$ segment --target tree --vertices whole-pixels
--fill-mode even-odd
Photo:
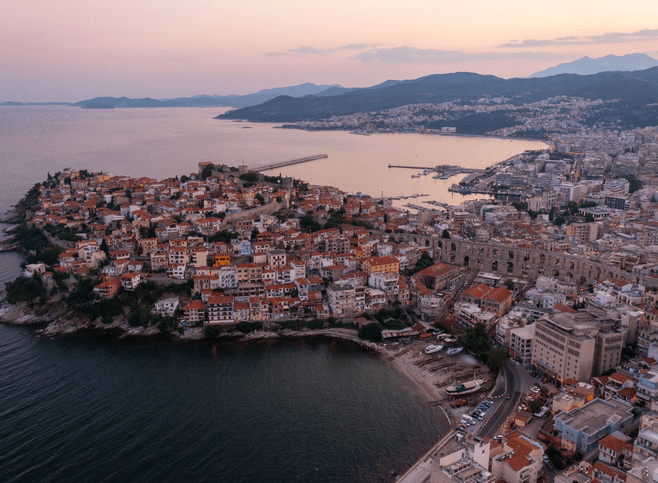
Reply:
[[[239,178],[241,179],[241,180],[253,183],[258,182],[260,178],[259,174],[254,172],[250,172],[242,174]]]
[[[490,353],[487,361],[487,365],[492,373],[496,374],[505,366],[507,359],[507,351],[502,348],[498,348]]]
[[[247,322],[240,322],[236,325],[235,329],[246,334],[254,330],[254,329],[251,323]]]
[[[367,340],[373,342],[382,342],[382,332],[383,328],[381,324],[377,323],[370,323],[361,328],[358,332],[358,336],[360,339]]]
[[[539,413],[541,410],[543,405],[541,401],[539,400],[533,400],[528,404],[529,408],[532,413]]]
[[[314,219],[312,215],[308,214],[300,218],[300,226],[304,232],[315,232],[321,229],[321,225]]]
[[[150,307],[142,307],[131,313],[128,321],[130,326],[134,327],[141,326],[145,327],[148,326],[151,319]]]
[[[102,251],[107,255],[109,255],[109,248],[105,239],[103,239],[99,248]]]
[[[220,336],[218,335],[221,335],[223,331],[221,327],[213,325],[206,325],[204,328],[204,336],[207,338],[216,338]]]
[[[418,272],[423,270],[433,265],[434,262],[428,252],[423,252],[420,257],[416,263],[415,268],[408,270],[408,276]]]
[[[442,233],[441,238],[446,239],[450,239],[450,234],[448,230],[449,229],[444,229]]]
[[[553,219],[553,224],[557,226],[562,226],[566,221],[566,219],[562,216],[558,216]]]
[[[476,353],[480,353],[488,351],[490,346],[490,338],[485,325],[481,323],[477,323],[472,327],[467,328],[464,335],[459,338],[459,344],[466,349]]]

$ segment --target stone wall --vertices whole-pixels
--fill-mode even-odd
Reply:
[[[553,277],[566,282],[577,282],[584,286],[597,281],[614,278],[644,285],[649,288],[658,287],[658,279],[638,275],[597,262],[580,257],[559,252],[515,247],[493,243],[480,243],[462,240],[445,239],[438,236],[428,236],[409,234],[392,234],[393,238],[399,241],[413,242],[422,247],[432,248],[434,259],[444,262],[503,275],[529,278],[534,280],[540,276]]]

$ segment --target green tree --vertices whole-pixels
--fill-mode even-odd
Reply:
[[[502,348],[497,348],[489,354],[487,362],[488,367],[492,373],[496,374],[505,366],[507,359],[507,351]]]
[[[221,327],[214,325],[206,325],[204,328],[204,336],[207,338],[215,338],[219,337],[222,333],[223,331]]]
[[[467,328],[464,334],[459,339],[459,344],[466,349],[478,354],[489,351],[490,345],[490,337],[485,325],[481,323],[477,323],[472,327]]]
[[[541,410],[543,405],[541,401],[537,399],[532,401],[528,404],[529,408],[532,413],[539,413]]]
[[[314,318],[306,323],[306,325],[309,329],[316,330],[323,329],[324,327],[324,321],[316,318]]]
[[[314,219],[312,215],[308,214],[300,218],[300,226],[303,231],[308,232],[315,232],[321,230],[321,225]]]
[[[433,265],[434,262],[428,252],[423,252],[413,268],[407,271],[408,275],[412,275],[429,267]]]
[[[553,224],[557,226],[562,226],[566,221],[566,219],[562,216],[558,216],[553,219]]]
[[[260,178],[259,174],[254,172],[249,172],[241,175],[240,178],[241,180],[253,183],[258,182]]]
[[[141,307],[131,313],[128,321],[130,326],[135,327],[141,326],[145,327],[149,325],[151,317],[150,307]]]
[[[382,342],[382,332],[383,328],[381,324],[377,323],[370,323],[361,328],[358,332],[358,337],[361,339],[370,341],[375,342]]]
[[[7,282],[6,287],[7,299],[9,303],[14,304],[24,301],[30,301],[42,296],[46,295],[46,290],[40,278],[36,275],[31,278],[19,277],[12,282]]]
[[[251,332],[254,330],[252,324],[248,322],[240,322],[236,325],[235,329],[246,334]]]
[[[442,233],[441,238],[446,239],[450,239],[450,231],[449,233],[448,229],[444,229]]]

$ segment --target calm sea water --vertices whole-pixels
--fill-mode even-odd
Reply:
[[[371,482],[392,480],[391,471],[401,472],[446,431],[440,412],[429,406],[417,387],[374,355],[366,353],[352,344],[338,341],[302,340],[215,346],[208,344],[180,345],[167,342],[129,342],[89,337],[70,337],[52,340],[36,338],[26,329],[0,326],[0,480],[4,482],[111,482],[123,481],[302,482]]]
[[[0,482],[85,481],[360,482],[390,480],[390,471],[402,471],[446,430],[440,411],[429,407],[417,387],[377,358],[348,343],[318,341],[275,342],[215,347],[207,344],[185,345],[152,342],[123,342],[89,336],[39,340],[27,329],[0,326]],[[356,136],[345,132],[313,132],[273,129],[273,125],[213,121],[218,109],[83,110],[63,107],[0,107],[0,213],[10,208],[33,184],[66,167],[161,178],[195,172],[199,161],[253,166],[323,153],[329,159],[279,170],[314,183],[334,185],[346,191],[391,196],[428,193],[431,199],[458,204],[462,197],[448,193],[446,188],[456,180],[411,179],[412,171],[388,169],[388,164],[431,166],[444,163],[485,167],[526,149],[542,148],[542,143],[488,139],[409,135]],[[0,284],[19,275],[20,255],[0,253]]]

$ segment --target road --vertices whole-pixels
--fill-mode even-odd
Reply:
[[[503,374],[492,394],[494,398],[498,397],[499,402],[495,408],[493,413],[481,427],[478,435],[492,438],[497,435],[509,416],[514,412],[520,401],[521,396],[525,393],[527,383],[526,383],[522,368],[508,361],[503,370]],[[508,395],[511,399],[506,399]]]

